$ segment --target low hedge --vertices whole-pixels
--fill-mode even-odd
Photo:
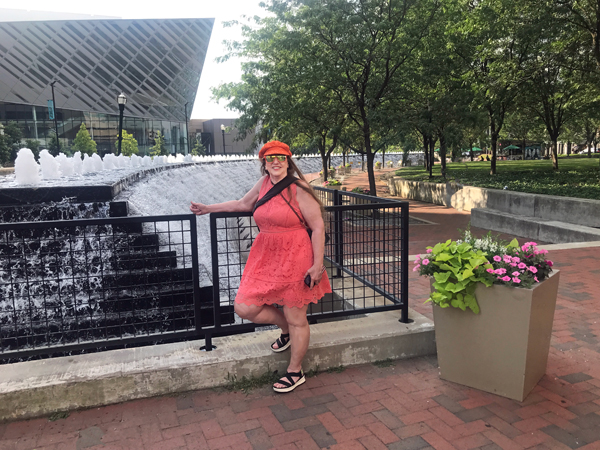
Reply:
[[[504,189],[521,192],[594,199],[600,200],[600,174],[598,156],[591,158],[560,158],[558,171],[552,170],[552,162],[548,160],[520,161],[497,161],[497,175],[490,175],[490,162],[476,162],[448,163],[446,178],[442,178],[439,164],[434,166],[433,179],[429,179],[429,174],[423,167],[408,167],[396,171],[396,175],[408,180],[441,183],[455,181],[461,184],[485,188]]]

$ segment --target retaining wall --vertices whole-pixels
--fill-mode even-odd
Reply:
[[[442,205],[454,208],[460,211],[469,211],[475,208],[487,208],[512,214],[539,218],[591,227],[600,227],[600,201],[590,199],[523,193],[513,191],[464,186],[457,183],[433,183],[409,181],[396,177],[392,177],[387,180],[391,194],[404,198]]]

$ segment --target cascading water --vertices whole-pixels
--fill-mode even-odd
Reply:
[[[22,323],[21,315],[28,316],[29,322],[46,323],[53,329],[58,324],[85,316],[90,329],[98,319],[111,321],[113,305],[106,301],[110,296],[130,302],[140,297],[139,291],[111,285],[111,281],[118,274],[121,254],[131,252],[131,237],[110,225],[83,232],[74,229],[62,236],[50,229],[44,234],[17,231],[5,232],[0,238],[0,257],[9,255],[0,268],[0,326],[16,329],[16,324]],[[0,189],[28,183],[37,184],[37,190],[46,186],[113,184],[125,176],[150,166],[180,162],[200,162],[152,174],[123,190],[114,200],[128,200],[133,214],[145,216],[159,215],[188,214],[191,200],[208,204],[241,198],[260,179],[260,164],[254,157],[205,158],[177,157],[141,158],[105,157],[104,162],[97,157],[84,159],[60,156],[53,161],[51,155],[43,153],[41,170],[31,155],[24,150],[20,162],[25,162],[28,173],[5,178],[0,184]],[[56,203],[12,208],[10,220],[5,215],[3,221],[61,220],[107,217],[108,203],[83,205],[66,201]],[[160,245],[173,249],[171,257],[188,266],[189,253],[183,251],[189,232],[181,232],[181,222],[144,225],[144,234],[158,233],[156,255],[161,252]],[[200,285],[207,286],[212,284],[209,216],[199,216],[197,220]],[[305,174],[321,171],[321,159],[317,157],[296,158],[296,163]],[[232,259],[228,268],[223,269],[229,277],[241,276],[242,265]],[[160,299],[147,288],[144,294],[154,306]],[[232,258],[248,255],[246,247],[229,254]],[[386,160],[396,163],[402,155],[386,155]],[[332,157],[331,166],[342,164],[342,157]],[[361,162],[360,156],[350,156],[346,161]],[[244,223],[238,230],[248,228],[249,222]],[[157,324],[164,317],[158,311]],[[66,264],[59,260],[57,255],[70,263]],[[222,298],[224,304],[233,298]],[[120,311],[114,318],[121,319]],[[238,235],[233,241],[241,242]]]

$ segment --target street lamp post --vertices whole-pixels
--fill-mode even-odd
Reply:
[[[118,147],[118,153],[116,154],[120,155],[121,153],[122,139],[123,119],[123,115],[125,107],[127,100],[126,96],[122,93],[117,97],[119,108],[119,124]]]
[[[226,128],[224,124],[221,124],[222,137],[223,143],[223,152],[224,156],[226,154],[225,145],[225,128]]]
[[[56,80],[50,83],[52,92],[52,100],[53,104],[54,120],[55,129],[57,148],[57,153],[59,148],[60,150],[60,146],[58,138],[57,114],[56,109],[56,104],[55,100],[54,87]]]
[[[189,140],[190,140],[189,130],[188,121],[187,106],[189,102],[186,102],[184,106],[185,113],[186,127],[186,134],[187,150],[187,154],[190,154],[190,144]]]

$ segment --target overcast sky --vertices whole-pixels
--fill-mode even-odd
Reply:
[[[223,22],[241,19],[242,15],[252,16],[257,15],[264,15],[264,10],[259,7],[260,0],[164,0],[143,2],[122,0],[104,0],[85,2],[78,0],[27,0],[27,9],[34,11],[46,11],[120,17],[125,19],[196,18],[214,18],[215,21],[195,103],[191,116],[195,119],[228,118],[237,117],[237,113],[226,110],[223,104],[219,105],[210,101],[210,88],[218,85],[223,82],[241,81],[241,72],[239,59],[217,64],[214,59],[225,54],[225,46],[221,43],[226,39],[241,40],[241,35],[238,28],[223,28]],[[7,3],[0,7],[9,7]],[[0,0],[1,4],[8,0]],[[10,7],[15,7],[14,3]]]

